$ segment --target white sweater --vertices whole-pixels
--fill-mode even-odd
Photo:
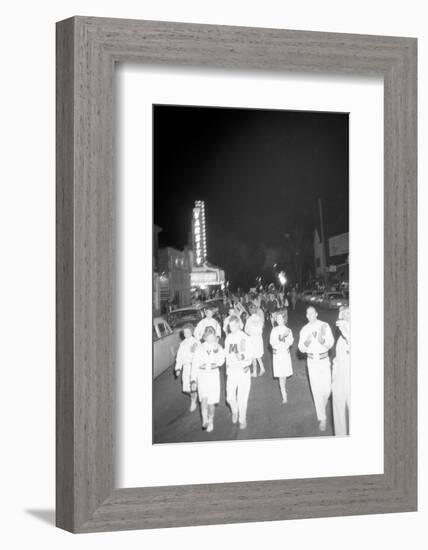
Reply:
[[[205,318],[198,322],[194,332],[195,339],[201,340],[203,336],[204,332],[207,327],[213,327],[215,331],[217,337],[221,337],[221,328],[219,324],[215,318],[207,319],[209,318]]]
[[[176,371],[181,370],[185,364],[192,364],[194,356],[196,350],[200,344],[192,335],[190,338],[185,338],[180,344],[177,354],[175,368]]]
[[[225,356],[224,349],[218,344],[214,346],[205,342],[203,344],[199,345],[195,353],[193,360],[191,372],[191,381],[197,380],[199,372],[208,372],[212,369],[216,369],[222,366],[225,360]]]
[[[334,345],[334,340],[331,329],[329,324],[321,321],[317,319],[314,323],[308,323],[301,329],[298,346],[300,351],[303,353],[313,354],[315,356],[326,352]],[[319,342],[318,336],[320,336],[323,343]],[[304,343],[309,341],[308,346]]]
[[[237,331],[237,332],[228,334],[225,341],[225,345],[226,363],[228,368],[237,369],[242,369],[251,365],[253,354],[251,340],[249,336],[241,330]]]

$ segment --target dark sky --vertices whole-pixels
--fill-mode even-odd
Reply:
[[[235,285],[249,286],[258,273],[267,272],[269,265],[280,256],[286,234],[303,234],[311,241],[314,228],[319,222],[318,198],[322,199],[325,220],[328,233],[335,234],[348,231],[348,114],[201,107],[164,106],[156,105],[154,111],[154,222],[162,227],[159,244],[182,248],[187,242],[193,204],[195,200],[205,200],[207,231],[208,261],[225,268],[227,278]]]

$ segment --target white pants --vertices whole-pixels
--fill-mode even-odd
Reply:
[[[186,363],[183,365],[182,374],[182,389],[183,393],[190,393],[191,391],[191,379],[190,381],[191,373],[191,367],[192,367],[191,363]]]
[[[348,435],[349,431],[347,424],[346,414],[347,408],[349,413],[349,403],[350,381],[350,366],[349,361],[345,361],[341,362],[335,362],[333,366],[332,385],[333,414],[335,435]]]
[[[318,360],[312,359],[308,359],[307,363],[308,365],[309,378],[314,401],[318,421],[326,420],[326,407],[331,391],[331,378],[330,359],[328,358]]]
[[[206,400],[209,405],[214,405],[219,403],[220,397],[220,379],[219,368],[208,368],[205,370],[199,370],[197,381],[199,401]]]
[[[231,408],[232,414],[238,414],[238,418],[240,423],[246,422],[247,407],[251,383],[251,372],[249,368],[247,373],[240,368],[235,370],[229,368],[227,373],[226,394],[226,399]]]

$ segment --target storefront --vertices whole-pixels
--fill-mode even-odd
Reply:
[[[208,296],[212,290],[224,288],[225,282],[225,276],[224,272],[221,268],[208,264],[206,264],[201,267],[194,266],[191,273],[191,286],[192,294],[197,295],[202,293],[206,296]]]

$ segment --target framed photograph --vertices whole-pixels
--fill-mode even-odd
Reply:
[[[57,23],[57,526],[75,533],[411,511],[417,509],[416,222],[417,107],[416,100],[416,39],[129,20],[76,17]]]

